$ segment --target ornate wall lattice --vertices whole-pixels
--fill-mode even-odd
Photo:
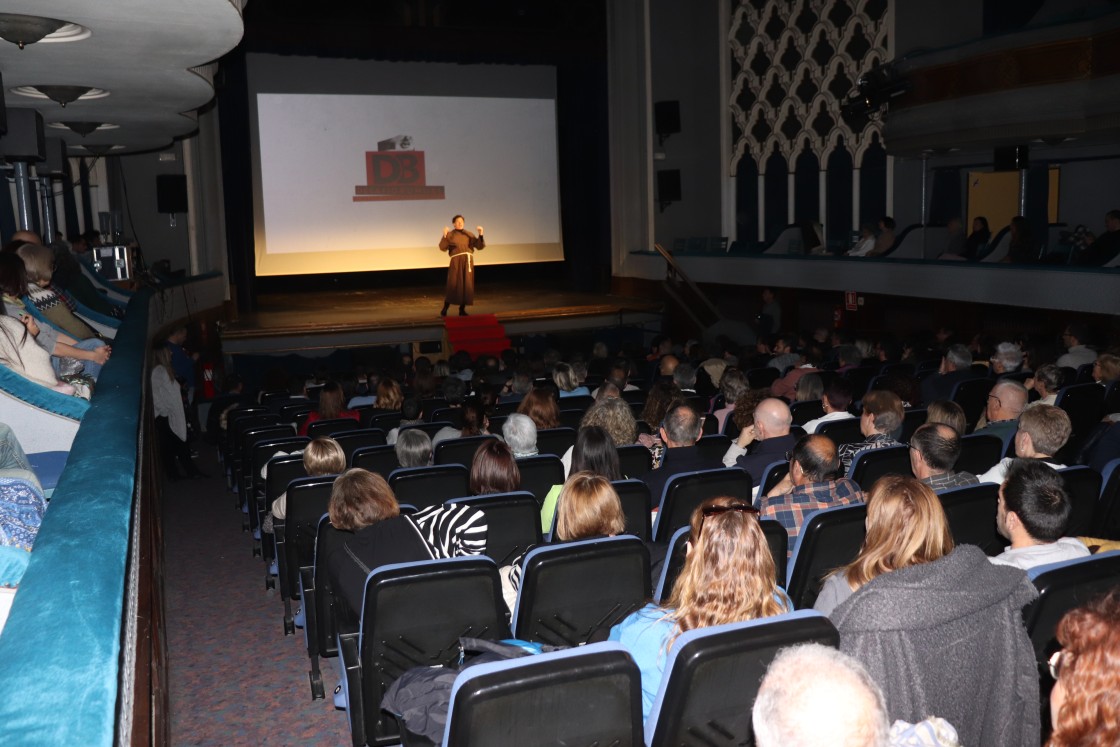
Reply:
[[[741,158],[750,157],[764,173],[768,157],[779,152],[792,167],[797,156],[807,150],[815,154],[822,165],[837,147],[848,149],[857,167],[874,134],[882,132],[879,121],[872,121],[855,132],[841,117],[841,104],[853,91],[860,75],[887,58],[888,0],[730,0],[733,4],[728,42],[731,59],[731,91],[729,100],[733,145],[729,174],[735,174]]]

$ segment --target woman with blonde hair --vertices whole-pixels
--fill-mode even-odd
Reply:
[[[403,402],[403,395],[399,383],[392,379],[387,377],[380,380],[377,387],[375,404],[375,408],[379,410],[399,411]]]
[[[562,362],[557,364],[553,370],[552,378],[558,389],[559,398],[578,396],[590,396],[590,390],[581,384],[580,378],[574,366]]]
[[[304,449],[302,455],[302,461],[306,474],[310,477],[330,475],[342,473],[346,468],[346,455],[340,444],[332,438],[326,437],[319,437],[311,441]],[[284,520],[286,516],[286,505],[287,497],[285,491],[272,503],[270,515],[273,519]],[[272,522],[266,519],[265,525],[261,527],[267,534],[272,532]]]
[[[851,563],[834,571],[827,577],[814,606],[817,611],[828,614],[868,582],[884,573],[938,560],[952,552],[954,545],[946,516],[939,500],[931,488],[914,478],[888,474],[876,482],[867,500],[866,534],[859,553]]]
[[[631,654],[641,671],[643,718],[648,717],[659,687],[668,653],[681,633],[690,630],[778,615],[790,611],[792,606],[782,590],[775,584],[775,565],[758,520],[758,511],[746,502],[727,496],[706,500],[693,513],[685,563],[669,597],[661,606],[650,604],[633,613],[612,628],[609,639],[621,643]]]

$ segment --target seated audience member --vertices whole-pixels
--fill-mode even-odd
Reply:
[[[684,396],[693,396],[697,394],[696,388],[697,376],[697,370],[689,363],[681,363],[674,369],[673,376],[673,380],[680,392]]]
[[[730,430],[741,435],[743,430],[754,426],[754,413],[760,403],[770,397],[768,388],[758,388],[749,390],[735,402],[735,407],[730,417],[732,422]],[[745,447],[738,447],[738,436],[724,455],[722,460],[725,467],[735,467],[737,458],[745,452]]]
[[[949,219],[946,227],[947,231],[947,237],[945,250],[937,259],[963,259],[966,251],[966,238],[962,220],[958,217],[954,217]]]
[[[975,432],[993,434],[1005,439],[1017,430],[1019,418],[1026,408],[1029,394],[1025,386],[1013,380],[1000,380],[993,387],[988,396],[984,413],[981,420],[977,425]]]
[[[579,396],[590,396],[590,392],[587,387],[582,385],[578,378],[573,366],[566,363],[558,363],[553,371],[552,378],[558,389],[560,398]]]
[[[753,707],[752,719],[756,746],[761,747],[896,747],[960,747],[956,731],[945,719],[931,718],[913,725],[897,720],[889,729],[886,708],[881,690],[862,666],[853,658],[833,648],[819,644],[802,644],[782,649],[772,661],[762,682]]]
[[[589,471],[577,471],[561,486],[551,507],[548,527],[542,530],[547,533],[552,530],[552,512],[555,512],[555,532],[552,543],[616,536],[625,531],[625,518],[619,497],[612,485],[609,476]],[[504,597],[508,608],[513,611],[520,582],[522,561],[526,553],[521,553],[511,564],[500,569]]]
[[[813,608],[825,614],[831,614],[834,609],[867,583],[881,574],[939,559],[952,551],[954,546],[947,519],[939,500],[931,489],[914,478],[888,474],[877,481],[867,498],[866,534],[858,555],[851,563],[832,572],[822,586]]]
[[[1063,373],[1056,364],[1044,364],[1038,368],[1024,384],[1028,390],[1033,389],[1041,398],[1026,405],[1027,409],[1040,405],[1054,405],[1058,394],[1062,386]]]
[[[32,382],[67,395],[77,395],[89,398],[88,388],[83,391],[77,391],[73,385],[59,381],[51,364],[49,354],[35,343],[30,331],[16,319],[0,314],[0,364]]]
[[[13,469],[0,474],[0,548],[11,548],[31,552],[48,504],[39,481],[31,470]]]
[[[1052,456],[1064,446],[1072,431],[1072,426],[1068,414],[1060,408],[1050,405],[1040,405],[1024,412],[1019,421],[1019,428],[1014,437],[1015,454],[1018,458],[1040,460],[1055,469],[1063,469],[1066,465],[1055,462]],[[1013,459],[1009,457],[1000,460],[996,465],[979,477],[980,482],[1003,484]]]
[[[896,223],[894,219],[888,216],[884,216],[878,223],[879,232],[872,250],[866,256],[880,256],[886,254],[893,248],[896,238],[895,233]]]
[[[7,470],[21,470],[32,472],[32,467],[29,460],[12,428],[5,423],[0,422],[0,471]]]
[[[311,441],[303,450],[302,460],[307,476],[311,477],[340,474],[347,469],[345,453],[339,443],[332,438],[320,437]],[[273,530],[273,520],[284,520],[286,516],[286,505],[287,497],[285,491],[273,501],[269,515],[262,525],[262,531],[270,534]]]
[[[643,719],[648,717],[659,688],[668,653],[681,633],[690,630],[778,615],[792,609],[788,599],[776,585],[774,563],[758,521],[758,511],[728,496],[706,500],[692,514],[688,550],[683,568],[667,601],[661,606],[650,604],[633,613],[611,629],[609,639],[620,643],[631,653],[641,673]]]
[[[31,244],[25,244],[16,251],[24,263],[28,285],[28,296],[37,309],[50,323],[75,340],[82,340],[98,337],[97,333],[84,321],[76,316],[64,298],[51,288],[51,280],[53,272],[53,252],[48,248]]]
[[[50,325],[40,325],[28,313],[23,299],[29,292],[23,261],[14,253],[1,253],[0,258],[0,285],[5,313],[22,322],[38,345],[51,355],[51,362],[57,376],[62,374],[62,358],[72,358],[81,362],[82,372],[96,381],[102,366],[108,359],[112,349],[96,336],[79,341]]]
[[[520,458],[538,455],[537,440],[537,427],[530,417],[516,412],[508,416],[502,426],[502,436],[506,443],[512,451],[514,458]]]
[[[1074,264],[1086,266],[1102,266],[1115,259],[1120,252],[1120,210],[1110,210],[1105,217],[1106,231],[1099,236],[1095,236],[1091,233],[1086,236],[1087,246],[1071,259]]]
[[[860,227],[860,234],[859,238],[851,249],[846,252],[846,256],[855,256],[860,257],[869,255],[875,247],[876,242],[875,229],[873,223],[863,223]]]
[[[961,442],[959,433],[948,425],[926,423],[919,427],[912,436],[909,445],[909,453],[911,468],[914,476],[921,482],[936,491],[979,484],[979,479],[974,475],[965,471],[957,472],[953,469],[961,453]]]
[[[850,380],[840,377],[834,377],[825,390],[821,398],[821,405],[826,415],[806,423],[803,428],[807,434],[815,433],[821,424],[838,420],[849,419],[854,417],[848,410],[851,404],[853,395],[853,387]]]
[[[462,427],[446,426],[436,433],[432,438],[433,447],[445,440],[463,437],[468,437],[489,434],[489,422],[480,398],[474,397],[467,400],[461,407]]]
[[[852,369],[860,366],[865,356],[857,344],[840,344],[835,351],[835,358],[837,365],[836,372],[842,374]]]
[[[617,398],[621,397],[621,390],[614,382],[607,380],[600,384],[595,390],[593,396],[595,402],[600,402],[606,399]]]
[[[1104,353],[1099,356],[1095,362],[1091,374],[1094,382],[1106,386],[1120,379],[1120,356]]]
[[[737,401],[750,390],[748,379],[744,373],[738,368],[726,368],[720,378],[719,389],[723,399],[724,407],[715,410],[712,414],[717,420],[717,432],[723,433],[726,418],[734,412]]]
[[[775,368],[781,374],[787,369],[800,363],[801,357],[795,350],[797,340],[794,336],[786,335],[781,335],[776,338],[771,351],[773,357],[766,363],[767,367]]]
[[[1019,345],[1012,342],[1001,342],[996,347],[995,351],[990,360],[991,373],[998,376],[1019,371],[1023,363],[1023,352]]]
[[[123,318],[123,309],[115,305],[106,298],[82,272],[78,257],[86,255],[90,247],[89,238],[83,234],[74,237],[68,249],[60,238],[51,248],[55,258],[55,266],[51,285],[64,289],[67,294],[91,310],[110,317]],[[42,244],[38,236],[31,243]]]
[[[535,388],[523,398],[517,409],[517,413],[528,416],[534,423],[538,430],[544,430],[559,427],[559,408],[556,399],[548,388]]]
[[[884,448],[901,445],[894,436],[902,426],[904,412],[901,399],[891,391],[873,390],[865,395],[862,401],[863,411],[860,420],[861,433],[866,437],[864,441],[844,444],[839,447],[839,454],[843,473],[847,474],[856,455],[863,451]]]
[[[675,404],[669,409],[659,430],[661,440],[666,446],[660,466],[640,478],[649,486],[652,501],[655,506],[659,505],[665,485],[674,475],[701,470],[720,468],[721,463],[708,457],[695,445],[702,433],[702,417],[686,404]]]
[[[823,394],[824,388],[823,380],[819,373],[810,373],[798,379],[792,401],[797,402],[817,401],[821,399]]]
[[[835,444],[828,437],[818,434],[803,436],[793,448],[789,461],[789,473],[767,495],[760,499],[761,518],[776,519],[788,532],[788,552],[792,555],[804,518],[815,510],[863,502],[864,497],[858,485],[846,477],[835,477],[840,464]]]
[[[637,424],[630,406],[624,401],[618,398],[610,398],[593,404],[587,411],[580,422],[580,430],[594,425],[602,428],[609,436],[615,447],[635,444],[637,437]],[[571,469],[574,446],[567,450],[561,459],[566,475],[578,470]]]
[[[524,398],[533,388],[533,379],[530,373],[526,370],[520,370],[515,372],[506,384],[505,384],[499,397],[499,403],[504,404],[517,403],[521,402]]]
[[[433,455],[433,447],[431,438],[422,429],[412,428],[399,433],[394,446],[394,450],[399,466],[403,468],[427,466],[432,463]]]
[[[807,346],[799,358],[799,363],[771,385],[770,390],[772,396],[784,398],[788,401],[793,399],[796,393],[798,381],[804,376],[811,373],[819,373],[823,357],[823,353],[819,345],[814,345]]]
[[[1040,244],[1035,238],[1030,224],[1024,216],[1019,215],[1011,218],[1009,225],[1009,245],[1008,254],[999,262],[1006,263],[1033,264],[1039,262]]]
[[[343,533],[317,550],[317,556],[323,560],[334,589],[344,597],[355,617],[360,617],[366,578],[371,570],[383,565],[466,555],[485,554],[487,525],[483,512],[468,506],[431,506],[409,516],[401,515],[395,495],[381,476],[362,469],[350,469],[335,479],[327,512],[333,527]]]
[[[885,694],[888,718],[915,722],[935,714],[955,726],[962,745],[998,745],[1002,747],[1037,747],[1040,733],[1038,678],[1033,647],[1023,624],[1022,609],[1038,595],[1022,570],[990,563],[982,549],[963,543],[941,558],[883,573],[868,581],[829,615],[840,633],[840,649],[862,663]]]
[[[618,480],[622,478],[619,466],[618,454],[614,441],[606,430],[598,426],[590,425],[581,427],[571,453],[571,474],[582,472],[604,476],[609,481]],[[541,515],[542,533],[550,532],[558,498],[564,484],[553,486],[542,503]]]
[[[996,519],[997,530],[1012,544],[1003,553],[989,559],[994,563],[1014,566],[1026,570],[1035,566],[1085,557],[1090,554],[1088,548],[1076,538],[1063,536],[1067,529],[1072,507],[1061,476],[1053,469],[1042,462],[1026,459],[1013,460],[1000,487]]]
[[[299,435],[306,435],[311,424],[319,421],[340,418],[359,420],[361,415],[356,411],[344,409],[345,400],[343,390],[339,383],[333,380],[326,382],[320,390],[317,408],[310,413],[299,429]]]
[[[671,353],[667,353],[659,358],[657,365],[657,375],[651,383],[656,383],[657,380],[668,380],[672,378],[678,365],[680,364],[680,359],[675,355]]]
[[[969,260],[977,260],[981,258],[986,251],[991,237],[991,233],[986,217],[979,216],[973,219],[972,227],[972,231],[969,235],[965,245],[964,257]]]
[[[967,346],[960,344],[954,344],[949,346],[942,359],[938,373],[925,377],[921,383],[921,391],[922,401],[927,404],[937,400],[950,400],[955,386],[959,382],[978,377],[972,369],[972,355]]]
[[[1110,591],[1065,614],[1056,628],[1056,639],[1062,647],[1049,660],[1050,676],[1056,680],[1050,696],[1050,713],[1053,729],[1046,747],[1075,747],[1115,745],[1120,741],[1120,665],[1120,589],[1115,587]]]
[[[751,477],[752,485],[760,485],[765,468],[773,462],[782,460],[784,455],[796,444],[797,440],[790,432],[792,417],[788,406],[781,399],[769,398],[761,401],[755,408],[752,425],[742,429],[738,438],[731,446],[724,458],[725,462],[734,454],[735,465],[747,472]]]
[[[950,426],[959,434],[963,435],[967,429],[967,420],[962,407],[957,403],[951,400],[936,400],[928,403],[926,424],[944,424]]]
[[[401,405],[401,411],[402,417],[398,426],[392,429],[387,433],[386,442],[389,445],[394,445],[398,437],[401,428],[411,425],[417,425],[424,422],[421,400],[419,397],[411,397],[404,400]]]
[[[1097,353],[1086,345],[1089,340],[1088,326],[1080,323],[1071,323],[1066,328],[1062,336],[1063,343],[1067,348],[1068,352],[1060,356],[1057,361],[1058,366],[1076,369],[1085,364],[1092,363],[1097,359]]]
[[[162,457],[163,466],[170,479],[177,480],[183,477],[203,477],[207,476],[193,463],[190,447],[187,442],[188,436],[186,416],[181,389],[171,368],[169,349],[164,345],[157,345],[152,352],[150,379],[153,411]]]
[[[392,411],[397,411],[401,410],[404,400],[402,391],[399,383],[392,378],[384,377],[377,383],[376,396],[373,404],[377,410]]]
[[[476,451],[471,464],[469,483],[472,495],[497,494],[515,491],[520,488],[520,472],[513,453],[507,444],[495,439],[484,441]]]
[[[637,440],[651,451],[654,469],[659,468],[664,453],[665,445],[659,434],[659,427],[663,422],[670,406],[681,394],[679,389],[673,381],[657,381],[648,391],[641,415],[640,420],[648,425],[653,430],[652,434],[641,433]]]

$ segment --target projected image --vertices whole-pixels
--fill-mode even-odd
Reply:
[[[261,93],[256,98],[259,148],[256,241],[257,275],[270,275],[370,271],[447,266],[447,255],[437,250],[443,229],[455,214],[463,214],[470,225],[486,225],[486,249],[476,256],[479,265],[562,260],[557,175],[555,104],[553,99]]]

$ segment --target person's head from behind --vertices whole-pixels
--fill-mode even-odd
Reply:
[[[321,476],[342,473],[346,468],[346,455],[340,444],[334,438],[324,437],[319,437],[312,440],[304,450],[302,461],[308,476]]]
[[[579,380],[573,367],[567,363],[562,362],[557,364],[553,370],[552,378],[558,389],[565,392],[570,392],[576,389],[579,385]]]
[[[723,395],[725,406],[733,407],[736,401],[750,390],[749,382],[745,373],[741,370],[737,368],[726,368],[721,378],[719,386],[720,392]]]
[[[753,706],[752,717],[756,746],[763,747],[887,747],[889,726],[884,696],[878,686],[857,660],[831,647],[810,643],[782,649],[772,661],[762,681]]]
[[[376,396],[376,406],[381,409],[394,410],[400,410],[403,403],[403,396],[402,391],[398,382],[391,378],[386,377],[381,379],[377,385]]]
[[[827,413],[838,412],[846,412],[850,406],[853,398],[854,388],[851,381],[842,377],[834,377],[822,394],[822,406]]]
[[[1105,353],[1100,355],[1094,363],[1092,370],[1092,374],[1094,381],[1103,384],[1108,384],[1120,380],[1120,356]]]
[[[706,500],[692,512],[685,563],[666,604],[680,631],[684,631],[732,622],[749,620],[781,613],[785,607],[777,600],[774,561],[758,520],[758,511],[740,499],[724,496]]]
[[[1067,442],[1072,432],[1072,425],[1068,414],[1061,408],[1051,405],[1038,404],[1024,411],[1019,420],[1019,427],[1014,437],[1014,442],[1016,455],[1022,457],[1050,457],[1057,453]]]
[[[867,500],[866,534],[857,558],[846,570],[848,583],[854,590],[883,573],[937,560],[951,552],[954,546],[947,518],[938,497],[931,488],[914,478],[888,474],[876,481]]]
[[[568,541],[601,536],[615,536],[625,531],[625,519],[619,497],[607,477],[587,471],[574,471],[565,483],[557,500],[555,534],[558,539]]]
[[[695,388],[697,377],[697,371],[690,363],[681,363],[673,370],[673,380],[680,390],[691,390]]]
[[[463,400],[467,393],[467,386],[465,382],[456,376],[449,376],[442,381],[441,390],[443,397],[450,406],[458,406],[462,404]]]
[[[997,345],[994,353],[990,360],[991,367],[994,373],[999,374],[1015,372],[1019,370],[1023,362],[1023,352],[1019,345],[1012,342],[1002,342]]]
[[[508,415],[502,427],[502,436],[515,456],[529,456],[537,453],[537,426],[529,416],[518,413]]]
[[[679,388],[673,381],[658,381],[652,386],[647,394],[645,404],[641,416],[641,420],[656,428],[663,420],[670,404],[681,394]]]
[[[953,371],[963,371],[969,369],[973,363],[972,353],[966,345],[958,343],[950,345],[944,355],[941,366],[941,373],[945,373]]]
[[[580,423],[580,427],[597,426],[604,429],[616,446],[621,446],[635,443],[637,436],[637,424],[629,404],[618,398],[611,398],[597,402],[587,410]]]
[[[795,386],[795,401],[799,402],[812,401],[821,399],[824,389],[823,379],[818,373],[810,373],[801,377],[797,382]]]
[[[508,445],[497,439],[487,439],[479,446],[473,458],[470,473],[470,487],[472,494],[478,495],[510,492],[518,490],[520,486],[520,472],[512,451]]]
[[[461,435],[465,437],[485,434],[488,430],[489,422],[482,400],[478,397],[469,397],[462,406],[462,424]]]
[[[346,471],[335,479],[328,507],[328,514],[332,525],[338,530],[355,531],[382,521],[399,515],[399,506],[395,496],[385,480],[378,474],[362,469],[355,468]]]
[[[528,416],[534,423],[538,429],[547,429],[559,427],[559,408],[555,398],[549,389],[540,387],[532,390],[523,398],[517,409],[517,413]]]
[[[761,401],[754,410],[754,426],[757,439],[762,440],[788,435],[792,424],[792,415],[788,405],[780,399],[774,398],[768,398]]]
[[[829,437],[819,434],[803,436],[795,445],[790,456],[790,479],[794,486],[824,482],[834,479],[840,467],[841,463],[836,445]]]
[[[1062,537],[1067,529],[1072,506],[1061,475],[1043,462],[1031,459],[1014,459],[1009,467],[1004,481],[999,490],[996,523],[1000,534],[1013,542],[1052,543]]]
[[[666,413],[660,428],[660,436],[666,446],[672,448],[692,446],[699,440],[702,430],[702,420],[698,413],[685,403],[676,403]]]
[[[1056,395],[1061,388],[1064,375],[1060,367],[1055,364],[1050,363],[1039,366],[1033,374],[1034,389],[1042,398],[1051,395]]]
[[[901,428],[904,416],[904,410],[901,399],[893,392],[882,390],[871,390],[863,397],[863,411],[861,425],[861,430],[865,436],[880,434],[892,435]]]
[[[325,383],[321,388],[319,393],[318,408],[318,412],[323,419],[337,418],[343,409],[344,401],[344,394],[342,386],[336,381],[330,380]]]
[[[989,423],[1001,421],[1018,419],[1025,409],[1029,398],[1029,394],[1024,385],[1016,381],[1004,379],[997,382],[988,395],[985,414]]]
[[[602,476],[609,480],[617,480],[621,478],[617,449],[611,437],[605,429],[593,425],[580,428],[573,449],[571,463],[571,473],[585,472]]]
[[[416,397],[410,397],[403,400],[401,407],[402,421],[416,421],[420,419],[422,414],[422,404],[420,398]]]
[[[910,440],[910,458],[912,471],[919,479],[951,472],[960,456],[961,448],[960,436],[956,430],[949,426],[941,423],[935,424],[926,423],[916,429]]]
[[[967,420],[962,407],[957,403],[951,400],[937,400],[928,403],[926,424],[944,424],[950,426],[960,434],[965,434],[967,427]]]
[[[19,298],[28,294],[26,270],[22,259],[15,253],[0,253],[0,292],[12,298]]]
[[[47,248],[33,244],[24,244],[15,251],[24,263],[28,283],[43,287],[49,286],[53,275],[53,262],[54,258],[53,251]]]
[[[1052,670],[1058,675],[1050,697],[1053,732],[1047,746],[1052,747],[1070,747],[1116,745],[1120,736],[1120,698],[1116,697],[1120,689],[1120,586],[1066,613],[1058,624],[1055,635],[1062,648],[1051,660]]]
[[[422,428],[409,428],[400,432],[395,444],[394,449],[398,463],[402,467],[415,467],[426,466],[431,463],[433,450],[431,438]]]

